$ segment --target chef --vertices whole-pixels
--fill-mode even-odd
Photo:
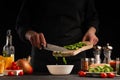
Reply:
[[[41,1],[33,0],[24,0],[17,18],[16,23],[16,31],[17,31],[19,35],[21,40],[25,41],[26,43],[28,42],[30,43],[32,47],[31,54],[32,60],[31,58],[31,63],[35,72],[45,73],[49,73],[48,72],[46,65],[51,64],[64,64],[61,57],[59,57],[57,61],[54,56],[52,56],[51,51],[44,50],[40,50],[41,46],[41,43],[45,48],[46,46],[46,44],[49,43],[54,44],[59,46],[63,46],[71,44],[82,41],[89,41],[95,45],[97,44],[99,40],[96,34],[98,32],[98,28],[99,24],[98,15],[95,8],[94,0],[39,0]],[[86,55],[85,52],[82,52],[82,53],[75,56],[67,57],[65,58],[67,62],[67,64],[73,64],[74,66],[72,73],[77,73],[80,69],[80,59]]]

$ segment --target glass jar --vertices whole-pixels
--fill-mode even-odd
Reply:
[[[116,69],[117,75],[120,75],[120,58],[116,58]]]
[[[82,58],[81,61],[81,70],[84,71],[88,71],[89,67],[89,58]]]

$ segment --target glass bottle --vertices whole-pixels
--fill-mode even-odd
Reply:
[[[88,71],[89,65],[89,59],[87,58],[82,58],[81,61],[81,70],[84,71]]]
[[[95,64],[95,58],[90,58],[90,62],[89,65]]]
[[[15,48],[12,43],[12,39],[11,30],[7,30],[6,39],[6,43],[3,48],[3,56],[6,57],[11,57],[13,62],[14,60]]]
[[[117,75],[120,75],[120,58],[116,58],[116,66],[115,64],[116,68],[115,66],[116,69],[115,69],[117,73]]]

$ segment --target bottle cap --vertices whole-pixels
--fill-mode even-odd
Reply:
[[[102,48],[105,50],[112,50],[113,48],[113,47],[109,45],[109,43],[107,43],[107,45],[104,47]]]
[[[99,51],[97,50],[101,50],[101,46],[98,45],[93,47],[95,49],[93,50]]]

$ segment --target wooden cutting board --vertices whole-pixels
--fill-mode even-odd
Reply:
[[[74,50],[70,50],[62,52],[53,52],[53,56],[61,57],[74,56],[82,52],[90,49],[93,48],[93,44],[87,41],[85,41],[83,42],[87,45],[85,46],[84,46],[78,49]]]

